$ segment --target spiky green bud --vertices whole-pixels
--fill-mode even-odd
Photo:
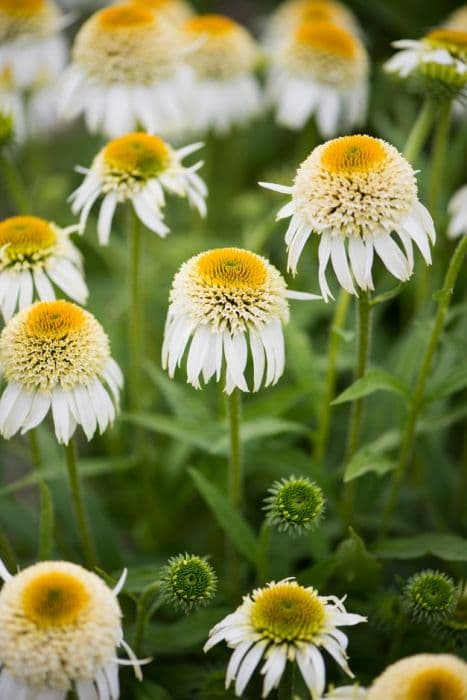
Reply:
[[[175,607],[179,607],[187,614],[195,608],[206,605],[214,596],[217,588],[217,577],[213,569],[206,559],[195,555],[181,554],[169,559],[167,565],[161,570],[160,581],[161,586],[160,591],[164,599],[172,603]]]
[[[269,490],[270,495],[265,500],[266,519],[269,524],[281,531],[287,532],[292,535],[299,535],[311,530],[317,525],[324,512],[325,501],[322,490],[318,485],[307,478],[296,478],[292,476],[288,479],[284,478],[275,482]]]
[[[453,580],[442,572],[431,570],[424,570],[412,576],[407,582],[403,591],[403,606],[407,613],[415,620],[419,622],[439,623],[448,619],[453,613],[456,607],[457,597],[456,587]]]

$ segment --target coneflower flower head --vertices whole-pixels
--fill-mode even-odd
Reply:
[[[279,530],[294,535],[299,535],[316,528],[324,512],[325,500],[321,488],[315,483],[306,478],[298,478],[292,477],[276,481],[269,490],[270,495],[265,500],[266,520]]]
[[[205,558],[194,555],[181,554],[170,559],[167,564],[160,572],[161,593],[164,598],[173,605],[180,608],[187,614],[198,607],[207,605],[214,596],[217,588],[217,577],[212,567]]]
[[[453,580],[444,573],[432,570],[424,570],[413,575],[404,586],[403,595],[403,606],[407,613],[416,621],[436,624],[449,618],[455,610],[457,599],[457,590]]]

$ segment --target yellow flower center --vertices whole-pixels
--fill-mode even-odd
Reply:
[[[260,257],[250,252],[235,248],[222,248],[206,252],[198,259],[197,270],[203,282],[209,286],[229,287],[235,289],[257,289],[263,286],[266,281],[268,272],[264,263]]]
[[[170,160],[170,151],[165,142],[159,137],[139,132],[135,132],[113,140],[104,149],[104,160],[108,170],[131,175],[135,178],[145,180],[158,175],[167,168]]]
[[[85,324],[86,320],[85,312],[80,308],[70,302],[62,300],[45,302],[34,305],[29,312],[26,321],[26,328],[29,335],[38,338],[50,340],[60,339],[65,337],[70,333],[78,330]]]
[[[251,620],[254,628],[260,633],[276,643],[286,642],[309,641],[321,630],[325,619],[325,609],[323,604],[315,593],[293,583],[283,583],[260,591],[255,598],[251,612]]]
[[[199,35],[206,34],[213,37],[218,37],[236,31],[238,25],[234,21],[227,17],[221,15],[211,14],[207,14],[205,15],[193,17],[186,21],[185,26],[186,30]]]
[[[384,161],[388,157],[383,143],[379,139],[364,135],[356,135],[338,138],[331,141],[325,146],[322,152],[321,161],[323,167],[331,173],[354,173],[369,172]]]
[[[155,24],[156,20],[155,16],[151,9],[136,5],[128,4],[119,6],[110,7],[101,11],[98,16],[100,27],[105,30],[111,31],[116,30],[122,30],[127,31],[142,29]]]
[[[10,15],[26,15],[28,14],[33,15],[42,11],[45,7],[45,0],[0,0],[0,11]]]
[[[414,678],[407,689],[406,700],[464,700],[465,696],[465,684],[460,677],[447,668],[437,667],[422,671]]]
[[[357,42],[351,34],[331,22],[321,21],[307,21],[298,28],[295,33],[295,39],[297,44],[317,52],[328,54],[342,58],[353,59],[358,51],[358,46]]]
[[[22,595],[22,603],[25,616],[40,628],[61,627],[75,623],[80,614],[85,608],[89,602],[90,598],[88,591],[82,582],[68,573],[56,571],[51,571],[38,576],[27,584]]]
[[[445,49],[454,55],[466,60],[467,58],[467,31],[456,30],[452,29],[439,29],[431,32],[426,35],[425,40],[434,48]]]
[[[56,243],[56,234],[50,224],[44,220],[33,216],[16,216],[7,219],[0,223],[0,248],[6,246],[4,253],[10,261],[21,261],[46,251]]]

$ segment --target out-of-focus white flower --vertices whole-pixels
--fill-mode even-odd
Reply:
[[[448,205],[448,210],[450,217],[447,234],[451,239],[463,235],[467,235],[467,185],[463,185],[454,195],[451,199]]]
[[[298,27],[282,44],[272,56],[272,64],[268,80],[267,93],[277,111],[276,119],[280,124],[292,129],[302,129],[310,116],[314,114],[319,131],[328,138],[362,123],[366,115],[368,86],[368,57],[361,41],[345,29],[329,22],[306,22]]]
[[[178,25],[193,15],[193,10],[189,3],[184,0],[130,0],[131,3],[154,10],[159,16],[166,20]],[[123,4],[122,0],[115,0],[114,4]]]
[[[415,174],[410,164],[394,147],[382,140],[364,135],[340,137],[317,147],[298,169],[293,186],[274,185],[270,183],[260,183],[263,187],[291,195],[292,200],[279,211],[277,219],[292,217],[284,239],[288,247],[288,268],[295,274],[300,256],[307,241],[312,234],[319,234],[319,282],[324,299],[333,298],[326,279],[326,269],[330,261],[341,286],[351,294],[357,294],[355,285],[364,290],[373,289],[372,270],[375,252],[392,275],[403,281],[410,278],[414,266],[413,243],[418,247],[426,263],[431,264],[430,242],[434,244],[435,232],[431,215],[418,199]],[[402,244],[403,252],[391,236],[396,232]]]
[[[85,173],[84,181],[71,196],[73,213],[80,213],[80,230],[83,231],[91,209],[99,196],[104,195],[98,218],[98,236],[101,245],[106,245],[109,240],[114,213],[118,204],[130,200],[139,219],[151,230],[161,236],[169,234],[169,229],[164,222],[165,191],[187,198],[203,217],[206,213],[205,198],[207,194],[207,189],[203,180],[197,175],[197,171],[202,165],[202,161],[187,167],[182,164],[182,159],[200,148],[202,144],[193,144],[177,150],[172,149],[165,141],[156,136],[139,132],[135,132],[116,139],[110,142],[98,153],[90,169],[79,169]]]
[[[467,31],[467,4],[464,4],[456,9],[448,16],[447,20],[443,23],[443,27],[447,29],[452,29],[462,31]]]

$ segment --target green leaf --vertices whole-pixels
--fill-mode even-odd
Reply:
[[[251,421],[243,421],[240,427],[240,438],[242,445],[252,440],[263,438],[285,433],[308,434],[309,428],[299,423],[287,420],[276,418],[258,418]],[[230,438],[228,432],[212,445],[212,451],[217,454],[227,454],[229,447],[229,442]]]
[[[398,379],[385,371],[379,370],[370,370],[364,376],[357,380],[336,398],[331,405],[335,405],[355,400],[371,394],[377,391],[387,391],[409,397],[409,389]]]
[[[190,468],[188,471],[193,480],[198,491],[213,513],[218,523],[224,530],[226,534],[240,553],[253,563],[256,563],[257,555],[257,544],[255,536],[251,528],[241,515],[231,504],[223,494],[214,486],[197,470]]]
[[[393,559],[410,559],[422,557],[428,555],[432,555],[447,561],[467,561],[467,539],[455,534],[435,533],[426,533],[424,534],[411,537],[393,538],[385,540],[377,547],[376,555],[382,558]]]
[[[153,683],[149,681],[144,681],[136,686],[136,700],[172,700],[172,696],[161,686]]]
[[[145,639],[145,653],[156,654],[168,654],[183,653],[193,649],[197,651],[207,641],[209,630],[227,614],[231,612],[231,608],[217,607],[198,610],[189,616],[171,624],[165,624],[159,621],[154,625],[148,627]]]
[[[191,387],[177,382],[169,378],[166,372],[164,372],[152,362],[147,362],[145,368],[150,378],[162,394],[164,398],[174,414],[179,418],[186,419],[187,415],[191,416],[195,422],[209,419],[209,414],[202,392],[196,391]]]
[[[382,476],[394,469],[396,465],[395,461],[386,456],[384,452],[397,446],[399,439],[399,433],[396,431],[388,431],[382,435],[376,440],[363,447],[356,453],[348,464],[345,471],[344,478],[345,483],[351,481],[364,475],[371,472],[376,474]]]
[[[434,381],[428,385],[425,401],[428,403],[444,398],[467,387],[467,363],[463,362],[457,367],[440,377],[436,377],[435,381]]]
[[[223,432],[226,429],[212,421],[200,423],[190,423],[161,414],[124,414],[121,419],[144,428],[150,431],[164,434],[211,454],[216,453],[213,449],[213,444],[219,439],[219,432]]]
[[[39,481],[40,495],[40,511],[39,538],[38,557],[39,561],[44,561],[49,560],[53,557],[54,543],[55,514],[53,502],[50,490],[44,481]]]

